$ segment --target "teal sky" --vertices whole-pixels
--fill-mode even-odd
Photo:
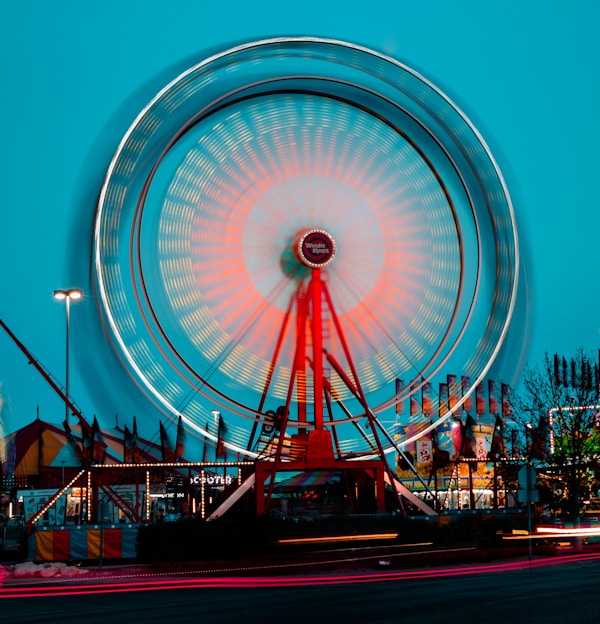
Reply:
[[[26,0],[0,8],[0,57],[3,63],[0,107],[0,317],[59,383],[64,380],[64,306],[52,300],[53,289],[81,286],[87,298],[72,306],[71,392],[83,413],[113,427],[116,413],[127,423],[136,414],[139,423],[152,422],[151,435],[157,426],[114,360],[89,312],[96,307],[90,281],[91,231],[97,197],[108,165],[120,139],[143,106],[171,79],[209,54],[243,41],[286,35],[307,35],[352,41],[395,57],[436,84],[464,111],[485,138],[506,179],[518,220],[523,269],[519,303],[507,344],[494,370],[498,376],[515,383],[525,362],[538,363],[546,351],[569,355],[582,345],[587,351],[600,347],[600,335],[597,243],[600,227],[597,186],[600,134],[600,53],[597,42],[600,5],[590,0],[559,1],[543,0],[391,2],[307,1],[290,5],[275,1],[208,3],[189,0],[58,1]],[[5,429],[12,431],[35,418],[38,406],[41,418],[59,423],[64,417],[64,406],[5,333],[0,335],[0,392]]]

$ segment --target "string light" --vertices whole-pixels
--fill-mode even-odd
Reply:
[[[569,407],[553,407],[549,409],[548,413],[549,429],[550,449],[550,453],[553,454],[555,449],[554,437],[553,422],[554,418],[554,414],[558,412],[569,412],[591,410],[600,411],[600,405],[596,404],[596,405],[571,406]]]
[[[205,520],[205,514],[206,510],[205,505],[205,489],[203,485],[201,488],[201,519]],[[201,478],[204,483],[204,471],[202,468],[201,473]]]
[[[215,462],[172,462],[138,463],[98,464],[94,464],[89,468],[97,469],[146,468],[146,493],[145,517],[149,522],[151,513],[150,504],[150,473],[148,469],[169,467],[174,468],[201,468],[202,499],[201,510],[202,518],[205,518],[204,491],[204,486],[206,482],[203,467],[237,467],[237,474],[238,486],[241,482],[242,468],[255,466],[254,462],[247,461],[227,462]],[[29,522],[30,526],[36,523],[73,485],[84,473],[87,469],[82,469],[74,478],[65,485],[52,497],[48,501]],[[87,489],[88,494],[92,492],[92,470],[87,470]],[[87,521],[91,523],[92,509],[88,499],[86,514]]]
[[[57,502],[60,497],[66,493],[69,488],[73,485],[85,471],[85,469],[83,469],[66,485],[62,488],[52,497],[49,500],[42,508],[32,519],[29,523],[29,525],[33,525]]]
[[[151,508],[150,497],[150,472],[148,469],[146,472],[146,495],[145,516],[147,521],[151,520],[150,519]]]
[[[92,488],[91,471],[88,470],[87,475],[87,493],[89,494],[92,492]],[[87,501],[87,514],[86,512],[87,522],[90,523],[91,521],[92,512],[91,505],[89,499]],[[80,510],[81,514],[82,510]]]
[[[106,464],[93,464],[91,468],[104,469],[141,468],[163,468],[167,467],[178,468],[229,467],[255,466],[255,462],[251,461],[241,462],[233,461],[231,462],[168,462],[146,463],[128,463]]]

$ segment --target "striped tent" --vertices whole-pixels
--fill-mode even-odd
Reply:
[[[67,429],[37,418],[31,423],[0,440],[0,457],[3,477],[15,477],[18,481],[26,479],[38,487],[51,487],[56,485],[58,475],[64,471],[69,474],[80,469],[83,464],[96,462],[100,463],[117,464],[125,461],[127,452],[125,431],[118,428],[109,430],[82,423],[73,424]],[[143,439],[136,439],[136,459],[140,462],[161,462],[161,446]]]

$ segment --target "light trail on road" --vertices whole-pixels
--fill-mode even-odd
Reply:
[[[0,590],[0,599],[13,598],[59,597],[64,596],[133,592],[209,588],[258,588],[324,586],[390,582],[397,582],[406,580],[425,579],[486,574],[577,563],[600,559],[600,553],[582,553],[549,558],[513,561],[489,564],[475,564],[467,566],[351,574],[308,575],[288,577],[274,576],[246,577],[172,578],[157,580],[131,580],[127,582],[112,583],[59,585],[34,587],[5,587]]]

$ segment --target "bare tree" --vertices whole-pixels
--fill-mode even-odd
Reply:
[[[600,384],[598,363],[580,347],[575,356],[569,359],[556,355],[552,359],[546,354],[542,366],[527,367],[524,372],[522,393],[513,397],[515,425],[521,425],[528,459],[537,459],[550,487],[546,500],[553,510],[574,519],[580,515],[585,502],[596,488],[595,473],[600,461]]]

